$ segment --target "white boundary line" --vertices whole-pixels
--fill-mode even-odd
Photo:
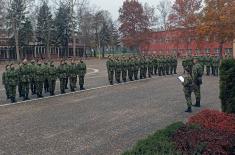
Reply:
[[[105,85],[101,86],[88,89],[84,90],[81,91],[81,90],[73,92],[66,93],[64,94],[60,94],[52,96],[48,96],[43,98],[38,98],[25,101],[15,102],[17,103],[11,103],[0,105],[0,107],[4,107],[20,104],[27,103],[29,104],[33,102],[34,101],[44,100],[57,97],[62,96],[66,96],[71,94],[75,94],[79,93],[86,92],[94,90],[96,90],[104,88],[113,87],[121,85],[127,85],[125,84],[135,83],[143,81],[145,81],[158,78],[160,77],[158,76],[155,76],[151,78],[141,79],[133,81],[129,81],[124,83],[124,82],[119,84],[109,85]],[[161,77],[166,77],[164,76],[159,76]],[[169,77],[171,76],[166,76]]]

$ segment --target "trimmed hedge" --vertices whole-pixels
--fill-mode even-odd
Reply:
[[[189,124],[197,124],[205,128],[209,129],[213,129],[221,131],[235,133],[235,114],[229,114],[221,112],[214,110],[204,110],[189,118],[188,123]]]
[[[123,155],[161,155],[165,154],[170,155],[174,155],[181,154],[176,151],[173,143],[172,143],[170,138],[176,131],[177,130],[183,127],[185,125],[181,122],[177,122],[169,126],[162,130],[157,131],[156,133],[143,140],[140,140],[134,148],[130,151],[124,153]]]
[[[235,133],[227,132],[219,130],[200,127],[196,128],[192,128],[191,126],[187,125],[187,126],[180,128],[172,137],[172,141],[174,142],[176,149],[185,155],[230,155],[235,154]]]
[[[235,60],[233,59],[230,59],[222,61],[222,63],[220,67],[220,97],[222,105],[222,111],[228,113],[235,113]]]

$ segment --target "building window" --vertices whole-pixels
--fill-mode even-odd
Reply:
[[[217,56],[218,54],[219,56],[220,50],[219,48],[215,48],[214,51],[214,52]]]
[[[187,52],[188,55],[192,55],[192,49],[188,49]]]
[[[195,51],[196,55],[200,55],[201,53],[200,49],[196,49]]]
[[[205,51],[206,54],[210,54],[210,49],[208,48],[206,48]]]
[[[225,55],[232,56],[233,50],[232,48],[225,48]]]

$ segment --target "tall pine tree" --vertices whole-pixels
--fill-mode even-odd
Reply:
[[[50,48],[52,41],[51,32],[53,27],[53,23],[52,16],[50,9],[46,2],[44,1],[41,7],[39,8],[39,12],[37,18],[37,22],[36,35],[37,41],[41,43],[41,45],[45,46],[47,50],[46,50],[48,58],[50,58],[51,52],[50,53]]]
[[[7,14],[8,27],[9,31],[11,31],[13,33],[15,45],[16,51],[17,60],[19,61],[21,58],[20,59],[19,42],[19,35],[20,29],[22,26],[23,22],[25,18],[27,5],[27,1],[25,0],[13,0],[9,2],[8,15]]]
[[[56,44],[64,47],[64,56],[67,55],[68,55],[68,46],[71,33],[71,25],[70,12],[71,10],[69,6],[65,4],[61,3],[60,2],[60,6],[56,14],[56,16],[54,22],[54,28],[55,38]]]

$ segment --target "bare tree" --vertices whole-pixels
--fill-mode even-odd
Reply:
[[[158,19],[158,18],[155,13],[156,13],[156,10],[154,6],[151,6],[147,3],[145,3],[144,6],[144,12],[148,18],[150,23],[150,26],[154,27],[155,26],[156,26]]]
[[[29,11],[28,10],[32,4],[33,2],[33,0],[9,0],[6,5],[7,5],[7,9],[8,13],[7,18],[8,25],[7,23],[8,29],[12,30],[12,32],[14,36],[15,45],[16,49],[17,60],[19,61],[21,58],[20,59],[19,42],[19,35],[20,27],[21,27],[24,20]]]
[[[4,27],[6,23],[5,24],[6,12],[5,6],[6,4],[5,0],[0,0],[0,5],[1,3],[0,8],[0,28],[3,28]]]
[[[167,30],[168,24],[168,17],[171,11],[171,4],[169,0],[164,0],[160,1],[160,2],[157,7],[158,21],[158,23],[160,30]]]

